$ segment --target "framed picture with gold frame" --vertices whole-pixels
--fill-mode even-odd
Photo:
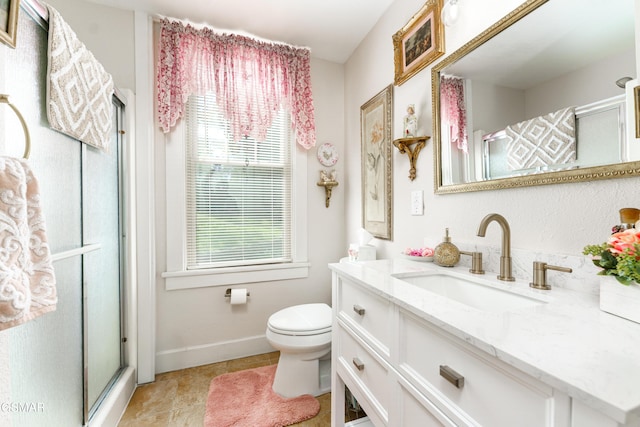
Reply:
[[[393,96],[393,85],[389,85],[361,106],[361,130],[362,216],[363,227],[376,238],[392,240],[392,144]]]
[[[0,40],[14,49],[16,46],[16,39],[19,7],[20,0],[0,0]]]
[[[393,35],[395,76],[394,85],[400,85],[445,53],[444,40],[444,29],[441,17],[442,4],[443,0],[428,0],[425,4],[409,21],[403,28]]]

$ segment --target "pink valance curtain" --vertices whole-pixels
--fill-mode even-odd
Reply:
[[[310,49],[262,41],[239,35],[217,33],[208,28],[197,29],[179,22],[163,19],[161,23],[159,58],[157,69],[158,118],[163,132],[168,133],[183,113],[186,101],[191,94],[201,95],[213,91],[220,107],[231,124],[235,141],[247,135],[259,141],[264,141],[269,127],[280,108],[289,109],[297,143],[308,149],[315,145],[315,126],[310,74]]]
[[[467,125],[464,91],[464,81],[460,78],[456,77],[442,76],[440,80],[441,113],[443,125],[443,131],[448,132],[450,143],[455,143],[458,149],[466,153],[468,149],[466,125]]]

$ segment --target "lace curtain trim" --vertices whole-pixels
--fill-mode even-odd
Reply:
[[[213,91],[220,107],[231,124],[235,141],[249,135],[258,141],[264,141],[269,127],[280,108],[289,109],[297,143],[308,149],[315,145],[315,125],[310,73],[310,49],[262,41],[239,35],[217,33],[208,28],[200,29],[163,18],[161,26],[157,80],[158,119],[163,132],[168,133],[183,114],[188,97],[193,94],[200,95]]]
[[[467,154],[466,111],[464,93],[464,83],[461,78],[455,77],[442,76],[440,81],[441,105],[441,114],[443,118],[444,124],[443,128],[447,130],[451,143],[455,143],[458,149]]]

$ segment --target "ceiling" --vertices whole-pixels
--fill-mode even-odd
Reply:
[[[251,34],[258,37],[299,46],[311,47],[312,56],[338,63],[344,63],[394,0],[318,0],[314,1],[298,0],[130,0],[88,0],[92,2],[128,10],[136,10],[189,21],[195,24],[207,24],[218,29]]]

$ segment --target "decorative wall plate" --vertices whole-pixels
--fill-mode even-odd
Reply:
[[[324,143],[318,147],[317,152],[317,157],[319,162],[323,165],[328,167],[333,166],[337,163],[338,157],[337,150],[332,143]]]

